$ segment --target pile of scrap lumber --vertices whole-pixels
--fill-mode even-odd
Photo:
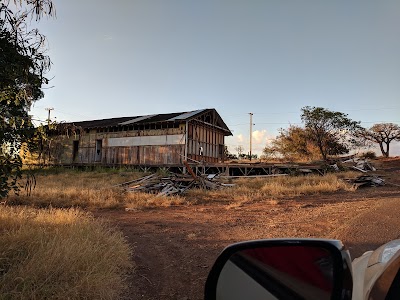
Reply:
[[[188,190],[194,188],[199,188],[212,190],[219,189],[219,188],[232,186],[232,184],[225,184],[217,180],[217,176],[213,175],[203,176],[198,176],[175,174],[168,177],[155,174],[150,175],[128,182],[119,185],[129,192],[143,192],[155,194],[158,196],[167,196],[185,193]]]
[[[351,180],[351,181],[356,188],[372,186],[381,186],[385,185],[385,180],[381,178],[378,176],[363,175]]]
[[[352,158],[341,161],[341,164],[347,166],[348,166],[352,169],[356,170],[363,173],[367,173],[369,171],[376,171],[376,169],[367,159],[363,159],[355,157],[352,157]]]

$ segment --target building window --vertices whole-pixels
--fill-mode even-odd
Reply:
[[[73,149],[72,158],[73,162],[74,162],[78,154],[79,146],[79,140],[74,140],[73,143]]]

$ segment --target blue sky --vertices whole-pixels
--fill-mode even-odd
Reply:
[[[249,113],[253,112],[253,152],[260,153],[269,138],[276,136],[278,129],[300,123],[300,109],[305,106],[319,106],[333,110],[344,112],[367,127],[379,122],[400,122],[400,1],[293,1],[232,0],[228,1],[153,0],[131,1],[116,0],[111,2],[103,0],[68,1],[54,0],[57,12],[57,19],[43,20],[37,25],[48,38],[50,56],[54,64],[48,77],[53,78],[45,92],[45,98],[36,103],[31,112],[37,120],[47,119],[46,107],[53,107],[52,116],[59,121],[74,121],[184,111],[215,107],[235,135],[226,140],[232,152],[236,146],[242,145],[247,153],[249,146]],[[400,146],[390,153],[400,155]]]

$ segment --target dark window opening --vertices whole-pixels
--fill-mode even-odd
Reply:
[[[72,155],[73,157],[73,161],[75,161],[76,157],[77,157],[79,148],[79,140],[74,140],[73,143],[73,151]]]
[[[95,160],[96,162],[100,162],[101,161],[102,153],[102,140],[100,139],[98,140],[96,140],[96,149]]]
[[[223,144],[219,144],[219,155],[222,156],[224,152],[224,151],[225,148]]]

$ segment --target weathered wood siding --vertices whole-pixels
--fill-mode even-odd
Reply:
[[[209,125],[196,122],[192,122],[188,124],[188,157],[192,159],[197,161],[214,162],[218,162],[223,160],[224,139],[224,135],[221,131],[216,128]],[[204,155],[200,156],[200,147],[204,148],[203,149],[203,154]]]
[[[183,120],[175,123],[160,123],[141,126],[140,129],[130,126],[85,129],[77,135],[67,138],[59,136],[60,150],[56,160],[54,156],[54,162],[67,164],[74,163],[89,164],[93,163],[104,164],[149,165],[181,165],[187,153],[187,159],[204,162],[219,162],[224,160],[224,138],[227,132],[216,125],[217,121],[213,112],[187,122]],[[200,156],[200,147],[202,147],[203,152]]]
[[[159,165],[182,164],[183,159],[184,145],[178,145],[176,146],[145,146],[123,147],[108,147],[103,149],[102,163],[109,164],[118,164],[141,165]]]
[[[59,141],[63,146],[62,154],[54,162],[67,164],[74,163],[97,163],[104,164],[159,165],[182,164],[185,148],[185,137],[184,128],[168,128],[170,129],[158,130],[128,131],[114,132],[97,132],[97,130],[91,130],[69,138],[59,138]],[[97,159],[96,146],[96,141],[101,141],[101,145],[100,159]],[[73,147],[74,141],[79,144],[75,156]],[[158,144],[167,143],[164,145],[140,145],[145,142]],[[113,141],[110,147],[108,141]],[[149,137],[142,139],[139,137]],[[134,145],[136,143],[140,144],[138,146]]]

